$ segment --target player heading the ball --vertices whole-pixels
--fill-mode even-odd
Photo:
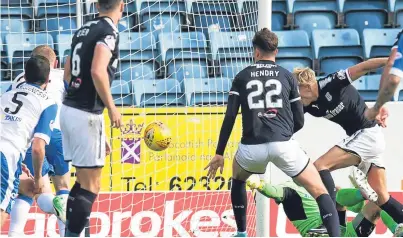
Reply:
[[[243,134],[232,167],[233,174],[232,178],[231,197],[239,237],[246,236],[246,221],[247,199],[245,181],[253,174],[264,174],[269,161],[273,163],[284,172],[304,187],[314,197],[318,204],[321,216],[330,236],[340,236],[339,221],[335,205],[322,182],[318,173],[306,154],[296,141],[292,139],[292,135],[303,127],[304,121],[303,107],[298,89],[298,83],[291,73],[275,63],[277,53],[278,39],[276,34],[265,28],[256,33],[253,40],[255,64],[249,66],[236,75],[229,93],[227,109],[220,133],[216,154],[207,167],[209,176],[214,178],[218,169],[223,170],[224,162],[223,154],[234,125],[239,108],[241,106]]]
[[[97,6],[99,13],[99,17],[89,21],[76,31],[71,43],[71,55],[67,58],[65,68],[65,78],[70,83],[61,110],[61,128],[63,135],[64,156],[66,161],[71,161],[76,170],[77,179],[69,194],[67,206],[66,237],[77,237],[89,221],[92,206],[100,189],[100,178],[106,154],[110,152],[110,148],[106,141],[104,119],[102,114],[106,106],[113,127],[117,128],[121,127],[121,116],[114,103],[110,88],[118,63],[118,46],[119,38],[117,25],[122,16],[124,5],[123,0],[98,0]]]

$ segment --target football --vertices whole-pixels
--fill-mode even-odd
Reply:
[[[164,150],[168,148],[170,144],[172,139],[171,136],[171,132],[167,126],[164,123],[157,121],[149,124],[146,128],[144,132],[144,141],[148,148],[155,151],[160,151]]]

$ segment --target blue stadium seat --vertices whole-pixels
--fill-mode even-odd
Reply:
[[[394,9],[395,15],[395,23],[399,25],[400,27],[403,26],[403,0],[396,0],[395,3]]]
[[[153,34],[149,32],[139,33],[132,33],[122,32],[119,36],[120,61],[121,75],[122,80],[128,81],[138,79],[148,79],[155,78],[155,61],[152,59],[155,59],[156,47],[156,42]]]
[[[8,71],[7,60],[6,52],[5,51],[2,37],[0,37],[0,68],[0,79],[3,79],[6,77]],[[3,80],[0,80],[1,81]]]
[[[55,50],[57,51],[58,57],[62,67],[63,67],[67,56],[70,55],[71,42],[72,40],[73,35],[71,34],[60,34],[55,37]]]
[[[312,67],[312,63],[313,57],[309,39],[308,35],[305,31],[299,30],[293,31],[284,31],[274,32],[277,34],[279,41],[278,46],[279,50],[278,54],[276,58],[277,63],[288,70],[292,72],[294,68],[299,67]]]
[[[154,32],[156,37],[162,32],[179,32],[182,25],[186,24],[186,19],[185,15],[186,11],[185,1],[160,0],[136,0],[136,8],[138,13],[139,19],[141,26],[146,31]]]
[[[150,107],[161,106],[176,106],[185,105],[185,99],[182,92],[179,82],[174,79],[165,79],[161,80],[136,80],[132,82],[133,90],[135,97],[135,105],[139,107],[152,106]]]
[[[50,45],[53,49],[53,40],[50,34],[42,33],[27,33],[23,35],[21,34],[10,34],[6,35],[5,42],[6,46],[6,50],[8,58],[8,62],[11,66],[13,76],[15,76],[22,71],[23,67],[23,62],[29,58],[32,51],[37,45]]]
[[[12,84],[12,81],[0,81],[0,96],[7,91]]]
[[[257,24],[258,0],[238,0],[238,10],[241,15],[242,19],[241,26],[243,30],[252,30],[251,26],[255,26]],[[272,0],[272,24],[271,29],[274,31],[278,31],[283,30],[285,25],[286,25],[288,9],[286,0]]]
[[[231,87],[231,80],[227,78],[204,78],[200,79],[186,79],[184,82],[185,93],[188,106],[201,105],[222,105],[227,103],[228,93]]]
[[[353,29],[342,29],[338,30],[314,30],[312,33],[312,39],[314,51],[315,59],[318,59],[320,63],[320,72],[326,74],[326,75],[337,71],[341,69],[345,69],[362,61],[363,57],[363,51],[362,47],[360,43],[360,39],[357,31]]]
[[[210,32],[210,46],[212,55],[212,59],[214,63],[220,66],[221,72],[224,77],[234,78],[237,73],[250,63],[250,60],[253,56],[253,49],[252,40],[255,32],[249,31],[244,31],[242,32]]]
[[[11,33],[21,33],[26,32],[29,30],[30,24],[29,26],[30,22],[28,20],[16,19],[11,18],[7,18],[5,19],[0,19],[0,34],[3,38],[3,41],[5,36],[5,35]]]
[[[221,32],[222,31],[232,31],[238,26],[239,26],[237,18],[237,3],[234,1],[224,1],[220,2],[212,0],[203,1],[191,0],[186,0],[188,7],[187,7],[190,15],[194,21],[194,25],[197,31],[202,31],[207,37],[208,33],[208,28],[212,25],[218,25]]]
[[[34,7],[33,9],[29,0],[7,0],[3,1],[3,0],[1,2],[0,9],[0,13],[1,19],[9,18],[16,19],[22,19],[20,18],[27,19],[32,19],[34,15]]]
[[[294,23],[298,28],[298,29],[307,31],[309,38],[313,29],[334,29],[337,23],[337,19],[338,5],[336,0],[318,0],[314,1],[308,0],[290,0],[293,4]]]
[[[363,89],[359,90],[360,94],[364,99],[366,101],[376,101],[380,84],[381,75],[367,75],[369,76],[365,76],[364,80],[366,85],[365,89]]]
[[[251,31],[244,31],[240,32],[209,32],[212,57],[213,60],[226,60],[240,58],[249,58],[254,56],[252,55],[253,49],[252,40],[255,33]]]
[[[133,103],[133,95],[131,94],[130,87],[130,83],[123,81],[118,80],[114,80],[112,83],[111,87],[111,91],[114,101],[115,105],[120,106],[131,106]]]
[[[67,16],[75,16],[76,14],[76,0],[38,0],[33,2],[35,2],[35,7],[37,10],[37,18]]]
[[[227,78],[229,78],[234,79],[237,74],[248,66],[252,64],[252,58],[248,59],[240,59],[229,61],[225,61],[220,63],[221,76]]]
[[[175,78],[181,82],[186,78],[206,78],[208,75],[207,65],[208,67],[207,48],[207,42],[203,33],[199,32],[186,32],[182,33],[160,33],[159,38],[158,47],[161,53],[160,58],[161,65],[165,65],[166,69],[165,73],[166,77]]]
[[[388,6],[388,2],[385,0],[343,0],[344,4],[342,9],[345,15],[345,20],[348,27],[356,29],[359,32],[360,36],[365,28],[375,28],[379,29],[384,27],[384,25],[388,23],[388,11],[387,13]]]
[[[385,57],[389,56],[391,48],[395,40],[397,35],[401,30],[399,29],[365,29],[363,32],[363,41],[365,57],[367,58],[380,57]]]
[[[56,18],[48,18],[42,19],[39,21],[39,25],[40,31],[45,31],[50,34],[55,38],[57,35],[62,34],[71,34],[75,32],[77,30],[76,19],[75,17],[60,17]]]
[[[121,61],[119,70],[120,74],[116,76],[119,76],[121,80],[128,81],[128,82],[132,80],[144,80],[155,79],[157,75],[156,74],[154,63],[151,59],[149,62],[145,61],[146,62],[122,62]]]

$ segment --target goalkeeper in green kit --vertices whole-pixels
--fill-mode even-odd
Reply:
[[[293,224],[302,236],[308,237],[327,236],[327,232],[323,225],[318,206],[316,202],[305,189],[290,181],[277,185],[273,185],[251,177],[246,183],[251,189],[255,189],[268,198],[274,199],[277,204],[283,204],[284,211],[287,217]],[[388,214],[380,210],[372,201],[365,204],[365,200],[359,189],[351,188],[339,189],[337,192],[337,209],[339,214],[341,234],[344,237],[367,237],[373,232],[377,220],[381,217],[383,222],[396,237],[403,237],[403,224],[398,225]],[[358,214],[351,222],[346,222],[346,208]]]

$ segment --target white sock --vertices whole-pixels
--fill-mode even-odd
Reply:
[[[10,215],[10,223],[8,236],[11,237],[19,237],[24,236],[24,228],[27,221],[30,208],[33,202],[33,199],[29,197],[20,195],[20,196],[15,199],[15,203],[13,205]]]
[[[36,201],[40,209],[44,212],[50,214],[55,214],[55,212],[53,206],[53,198],[56,197],[52,194],[48,193],[43,193],[38,196],[37,201]]]
[[[60,237],[64,237],[65,231],[65,224],[59,219],[57,220],[58,226]]]

